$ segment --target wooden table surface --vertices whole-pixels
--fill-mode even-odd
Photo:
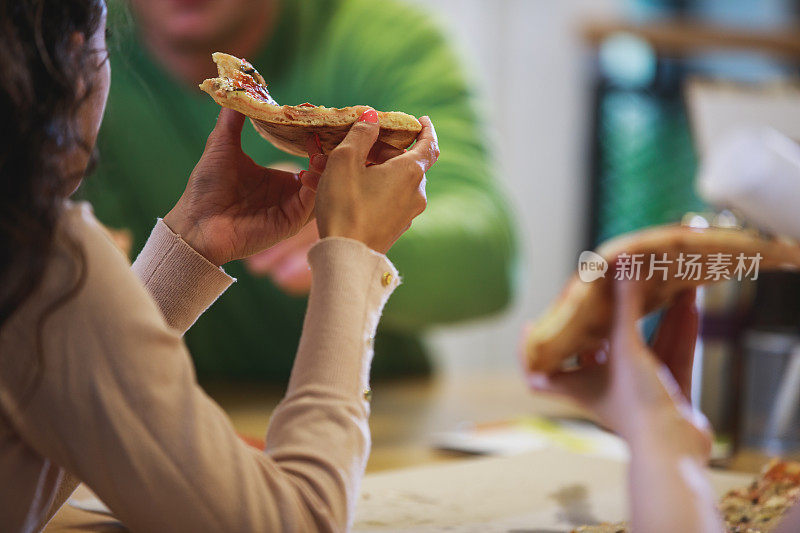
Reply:
[[[370,420],[373,446],[366,471],[373,472],[419,465],[463,459],[465,455],[435,450],[430,445],[430,435],[436,431],[452,429],[462,422],[487,422],[527,414],[573,414],[577,412],[560,402],[530,396],[519,374],[487,375],[483,374],[448,378],[419,378],[373,383],[372,414]],[[254,384],[205,384],[206,391],[229,413],[237,432],[248,437],[263,438],[266,432],[270,413],[282,396],[283,388]],[[46,532],[120,531],[119,523],[102,516],[65,505],[46,528]]]
[[[372,413],[370,418],[373,446],[367,469],[371,472],[442,461],[451,460],[460,456],[433,450],[430,446],[430,436],[433,432],[456,428],[462,422],[489,422],[526,414],[543,414],[558,415],[577,414],[576,410],[561,402],[530,396],[519,374],[487,375],[483,374],[449,378],[419,378],[373,383]],[[266,432],[269,413],[279,400],[283,392],[280,388],[268,390],[256,385],[207,385],[206,389],[229,413],[236,428],[243,435],[263,438]]]
[[[489,422],[531,414],[569,416],[579,414],[574,408],[554,400],[529,395],[519,375],[511,374],[488,375],[484,374],[443,378],[423,378],[373,383],[372,413],[370,421],[374,446],[366,470],[371,473],[429,464],[463,460],[471,456],[432,449],[429,436],[438,431],[452,429],[464,422]],[[238,432],[248,437],[263,438],[266,432],[269,414],[281,398],[283,389],[252,384],[206,385],[206,389],[228,412]],[[125,530],[120,524],[112,519],[65,505],[46,528],[46,532],[107,532]]]

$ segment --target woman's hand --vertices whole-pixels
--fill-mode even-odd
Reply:
[[[635,282],[615,282],[615,312],[613,329],[608,348],[596,354],[589,354],[582,358],[584,365],[580,370],[548,376],[537,374],[530,375],[528,381],[532,389],[566,395],[597,416],[599,420],[627,440],[632,448],[649,446],[654,439],[660,440],[659,446],[673,445],[707,458],[710,452],[711,439],[707,419],[692,409],[689,400],[694,349],[698,330],[698,315],[695,304],[695,290],[689,290],[681,294],[664,314],[652,350],[645,344],[637,324],[643,304],[642,284]]]
[[[312,221],[295,235],[262,252],[247,258],[246,266],[253,275],[270,277],[274,284],[290,295],[299,296],[308,294],[311,286],[311,273],[307,260],[307,254],[320,237],[316,221]],[[327,157],[322,153],[318,139],[311,135],[307,141],[307,149],[310,161],[309,168],[313,173],[308,176],[313,181],[312,185],[316,189],[320,173],[324,171],[327,163]],[[371,147],[367,160],[369,164],[379,164],[406,152],[379,141]]]
[[[435,162],[439,155],[438,143],[433,125],[427,116],[420,119],[423,127],[413,148],[395,157],[390,154],[375,154],[386,149],[376,142],[379,131],[377,112],[368,109],[351,128],[345,139],[328,156],[314,155],[311,163],[324,159],[324,170],[319,178],[317,193],[316,214],[320,237],[337,236],[358,240],[380,253],[386,253],[394,243],[410,226],[413,219],[424,211],[426,206],[425,173]],[[385,161],[367,167],[367,161]],[[316,176],[310,175],[308,181],[311,186]]]
[[[318,182],[319,173],[313,170],[297,174],[261,167],[242,151],[240,139],[245,116],[237,112],[223,108],[201,158],[191,174],[187,187],[177,204],[164,218],[164,222],[191,246],[214,264],[219,265],[257,253],[295,234],[309,222],[313,215],[315,200],[315,190],[303,183]]]

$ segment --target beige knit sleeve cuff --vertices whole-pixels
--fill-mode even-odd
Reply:
[[[290,395],[307,386],[319,386],[362,399],[369,388],[369,375],[373,353],[373,341],[383,308],[393,291],[400,283],[398,272],[385,255],[377,253],[358,241],[338,237],[323,239],[309,251],[308,258],[312,273],[312,286],[301,340],[288,390]]]
[[[155,300],[168,324],[175,329],[185,332],[210,305],[236,280],[207,260],[170,229],[160,218],[158,220],[147,242],[132,266],[132,270],[139,278]]]

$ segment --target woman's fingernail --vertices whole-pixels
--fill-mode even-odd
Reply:
[[[374,109],[370,109],[365,111],[358,120],[361,122],[366,122],[372,124],[378,123],[378,117],[377,113]]]
[[[320,138],[319,139],[319,134],[315,133],[314,136],[317,147],[320,151],[321,152],[323,152],[322,144]]]

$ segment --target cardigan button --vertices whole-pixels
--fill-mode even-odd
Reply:
[[[384,287],[388,287],[391,283],[393,279],[393,276],[391,272],[385,272],[382,277],[382,283]]]
[[[372,391],[370,388],[366,388],[363,392],[363,397],[365,401],[370,402],[371,402],[372,398]]]

